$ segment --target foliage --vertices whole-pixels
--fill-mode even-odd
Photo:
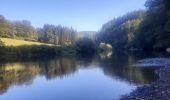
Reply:
[[[111,44],[113,47],[113,49],[125,49],[129,47],[132,43],[132,42],[134,39],[134,35],[135,35],[137,30],[145,15],[145,11],[141,10],[137,11],[135,11],[127,14],[123,16],[112,20],[105,24],[104,24],[97,37],[98,42],[102,42]]]
[[[77,53],[85,56],[91,55],[95,54],[96,50],[96,46],[95,42],[88,38],[82,38],[78,40],[75,45],[76,51]]]
[[[146,18],[145,19],[140,26],[138,34],[136,36],[136,45],[139,49],[139,46],[144,49],[162,49],[166,48],[170,46],[170,30],[169,32],[170,26],[169,22],[170,20],[169,14],[170,10],[170,1],[168,0],[147,0],[147,1],[145,5],[148,9]]]
[[[22,20],[24,21],[16,21],[12,22],[13,28],[15,29],[16,33],[15,32],[15,37],[23,39],[26,39],[32,41],[36,41],[38,37],[37,38],[37,33],[35,28],[30,24],[32,23],[26,20]]]
[[[14,38],[14,35],[15,31],[10,22],[6,20],[4,16],[0,15],[0,37],[7,37]]]
[[[2,47],[1,45],[0,50],[0,55],[3,56],[3,55],[7,56],[22,57],[38,57],[45,56],[43,57],[50,56],[63,56],[74,55],[76,52],[74,48],[70,46],[60,47],[62,46],[56,46],[40,45],[22,45],[20,46],[4,46]]]
[[[132,48],[136,50],[140,49],[147,50],[166,50],[166,48],[170,47],[170,1],[168,0],[147,0],[145,4],[146,8],[147,6],[147,10],[146,14],[145,11],[136,11],[125,15],[116,19],[110,21],[104,25],[99,33],[98,38],[98,43],[104,42],[112,45],[114,49],[125,49]]]
[[[42,42],[49,43],[57,45],[70,45],[74,44],[74,43],[76,39],[76,31],[71,28],[63,27],[59,25],[58,26],[46,24],[41,30],[39,27],[38,32],[39,37],[38,40]]]
[[[0,46],[4,46],[5,44],[0,38]]]
[[[36,30],[35,29],[31,24],[30,22],[25,20],[21,21],[17,21],[11,22],[7,20],[6,20],[4,16],[0,15],[0,37],[13,38],[19,38],[32,40],[36,40],[37,38]]]
[[[102,51],[112,51],[112,46],[110,44],[100,43],[99,47],[101,50]]]
[[[62,25],[54,26],[56,25],[45,24],[43,28],[39,28],[35,29],[31,24],[32,23],[26,20],[20,21],[8,21],[4,16],[0,15],[0,37],[9,38],[19,39],[23,40],[32,41],[37,41],[47,43],[58,45],[73,45],[75,43],[77,35],[77,33],[74,29],[66,27],[60,26]]]
[[[40,56],[45,55],[55,55],[56,53],[55,47],[42,45],[37,46],[39,45],[24,45],[26,46],[22,45],[24,46],[16,46],[18,47],[14,46],[9,46],[1,47],[1,53],[0,51],[1,55],[2,55],[21,56],[38,56],[42,55]]]
[[[170,47],[170,0],[147,0],[145,4],[146,8],[147,6],[147,11],[141,10],[135,11],[114,19],[103,25],[100,31],[98,32],[97,39],[92,35],[86,36],[91,38],[94,40],[97,40],[98,45],[101,43],[111,44],[114,50],[119,50],[132,49],[139,50],[137,49],[150,50],[157,50],[161,49],[165,50],[166,48]],[[30,22],[25,20],[21,21],[11,21],[7,20],[4,16],[0,15],[0,37],[19,39],[33,41],[37,41],[45,43],[54,44],[59,46],[63,49],[66,54],[74,51],[73,47],[75,44],[76,50],[79,53],[88,54],[92,54],[96,51],[96,46],[93,40],[86,38],[83,38],[77,41],[78,36],[76,35],[80,35],[74,29],[66,27],[64,27],[60,25],[55,25],[45,24],[43,28],[38,28],[36,29],[32,26]],[[85,32],[79,32],[81,33],[85,33],[87,34],[86,30]],[[0,41],[0,45],[3,45],[2,41],[1,43]],[[68,48],[72,49],[68,51],[67,47]],[[61,50],[60,48],[60,52],[62,52]]]

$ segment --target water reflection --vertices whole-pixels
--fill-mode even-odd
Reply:
[[[158,77],[154,72],[154,68],[142,68],[132,67],[131,65],[135,63],[138,60],[142,58],[139,57],[138,59],[136,56],[132,55],[122,54],[115,55],[117,54],[113,55],[111,59],[101,60],[100,61],[100,65],[98,66],[102,67],[103,70],[105,74],[110,76],[113,77],[123,80],[128,81],[130,83],[138,85],[142,84],[146,84],[156,80],[158,79]]]
[[[153,69],[144,69],[132,67],[130,65],[137,61],[140,57],[138,59],[135,55],[117,54],[119,55],[114,55],[110,58],[104,59],[98,58],[100,57],[91,58],[87,58],[67,57],[60,57],[53,59],[48,59],[37,61],[18,61],[10,62],[10,63],[6,61],[0,63],[0,91],[1,95],[8,93],[8,91],[11,87],[16,85],[19,86],[25,85],[29,87],[29,86],[33,84],[34,79],[39,76],[42,76],[46,78],[46,80],[51,80],[64,79],[73,75],[77,73],[79,70],[88,69],[95,73],[95,69],[94,71],[93,68],[97,68],[101,69],[105,76],[109,77],[115,81],[117,81],[115,79],[119,80],[121,82],[127,82],[129,84],[134,86],[148,83],[153,81],[157,79],[158,78],[155,74]],[[78,91],[82,91],[84,90],[80,90]],[[87,78],[89,77],[84,77]]]

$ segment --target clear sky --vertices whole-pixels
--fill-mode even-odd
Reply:
[[[5,16],[7,19],[12,20],[27,20],[31,21],[32,25],[36,27],[42,27],[44,23],[45,24],[52,24],[56,25],[60,24],[63,26],[73,27],[75,29],[79,31],[96,31],[101,28],[102,24],[103,24],[110,20],[114,18],[135,10],[141,9],[145,9],[144,4],[146,0],[1,0],[0,3],[0,14]]]

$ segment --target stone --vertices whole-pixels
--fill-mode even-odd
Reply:
[[[170,47],[165,50],[169,53],[170,53]]]

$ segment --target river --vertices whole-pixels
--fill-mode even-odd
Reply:
[[[33,59],[19,59],[1,60],[0,65],[0,100],[117,100],[122,96],[127,94],[133,91],[136,87],[144,84],[148,84],[158,79],[158,76],[154,72],[154,68],[141,68],[130,66],[138,60],[151,57],[161,57],[165,55],[154,53],[150,54],[150,53],[146,54],[140,53],[133,53],[131,54],[114,54],[110,57],[102,55],[95,57],[84,58],[78,57],[61,57],[38,59],[39,58]]]

